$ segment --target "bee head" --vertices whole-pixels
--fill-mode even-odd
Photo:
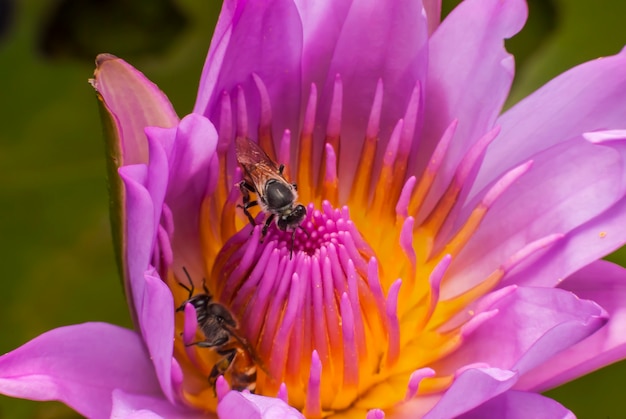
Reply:
[[[306,209],[303,205],[299,204],[293,208],[291,212],[278,218],[277,223],[278,228],[283,231],[292,230],[298,227],[302,222],[306,216]]]

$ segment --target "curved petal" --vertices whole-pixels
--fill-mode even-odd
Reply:
[[[198,412],[172,405],[166,400],[162,398],[161,399],[149,396],[128,393],[122,390],[117,389],[113,391],[111,418],[138,419],[177,418],[206,418],[207,416]]]
[[[176,230],[176,234],[170,234],[173,240],[172,247],[176,249],[176,255],[186,255],[187,265],[191,264],[190,260],[200,260],[198,230],[198,219],[200,212],[200,207],[207,191],[215,187],[216,175],[212,171],[212,164],[216,156],[217,134],[214,127],[208,119],[198,114],[190,114],[182,119],[179,125],[175,128],[166,129],[152,128],[147,129],[150,146],[150,151],[154,150],[156,156],[161,149],[167,157],[166,167],[156,163],[150,162],[150,172],[156,179],[164,174],[167,178],[167,193],[165,201],[172,215],[172,224]]]
[[[131,306],[131,310],[134,315],[142,311],[144,290],[144,283],[143,274],[149,265],[155,238],[155,234],[157,223],[154,218],[155,212],[155,206],[149,192],[144,185],[147,181],[148,167],[142,164],[128,166],[119,168],[119,174],[125,186],[126,202],[126,214],[125,227],[127,240],[126,241],[125,257],[127,262],[125,276],[126,284],[131,294],[126,296]]]
[[[118,167],[126,165],[148,162],[148,148],[144,130],[146,126],[172,127],[178,123],[178,118],[171,104],[163,92],[140,72],[124,61],[110,54],[99,54],[96,60],[97,67],[94,73],[92,84],[104,103],[106,109],[115,122],[117,137],[121,145],[121,154],[117,163]]]
[[[575,419],[575,415],[556,401],[538,394],[518,391],[507,391],[472,410],[460,416],[459,419],[525,419],[529,418],[538,419]]]
[[[419,152],[418,173],[421,173],[443,133],[453,120],[458,119],[458,126],[452,143],[434,184],[430,199],[438,198],[451,179],[459,162],[473,144],[492,128],[507,96],[514,74],[513,58],[504,50],[503,39],[511,37],[521,29],[527,17],[527,7],[525,1],[470,0],[463,2],[448,15],[434,33],[429,43],[429,63],[426,90],[426,110],[423,137]]]
[[[549,82],[506,112],[496,121],[502,128],[500,138],[494,142],[489,149],[472,190],[471,194],[477,193],[505,171],[528,159],[533,155],[560,142],[589,131],[604,129],[626,128],[624,116],[626,112],[626,50],[620,54],[587,62],[568,71]],[[516,152],[510,153],[511,148]]]
[[[298,411],[280,399],[256,395],[244,392],[230,391],[220,400],[217,410],[218,416],[222,419],[228,419],[237,417],[251,419],[304,419],[304,416]]]
[[[167,286],[154,271],[147,271],[144,277],[145,281],[142,310],[138,313],[142,335],[146,346],[150,354],[150,358],[154,365],[159,382],[163,391],[170,403],[175,404],[178,387],[182,381],[182,372],[178,364],[173,358],[173,351],[172,338],[174,334],[174,314],[175,310],[172,293]]]
[[[508,270],[505,282],[528,285],[555,286],[558,280],[616,249],[626,241],[624,230],[626,214],[616,214],[615,219],[605,216],[626,194],[625,140],[594,144],[581,137],[576,137],[533,156],[533,164],[530,170],[519,179],[493,204],[479,228],[458,257],[454,260],[450,270],[451,278],[444,286],[445,292],[454,294],[469,288],[482,280],[495,270],[502,267]],[[504,267],[526,246],[551,235],[563,235],[560,239],[550,244],[548,257],[536,257],[549,249],[538,249],[539,253]],[[581,228],[588,223],[593,226],[592,237],[587,235],[583,245],[574,246],[577,237],[586,233],[586,229]],[[603,236],[598,234],[602,231],[608,232]]]
[[[301,101],[301,81],[302,25],[297,9],[292,0],[279,0],[267,2],[250,2],[239,0],[231,0],[226,2],[219,18],[216,37],[211,46],[203,72],[194,112],[207,116],[220,131],[219,103],[223,92],[234,93],[239,86],[243,91],[245,97],[253,106],[247,106],[248,119],[251,123],[246,129],[250,132],[257,132],[260,110],[258,103],[260,96],[251,74],[256,74],[265,83],[269,93],[270,103],[278,107],[273,110],[274,138],[280,138],[284,129],[288,128],[296,133]]]
[[[436,30],[440,23],[441,17],[441,0],[423,0],[424,7],[428,21],[428,29],[430,35]]]
[[[607,313],[592,301],[582,300],[572,293],[560,289],[509,287],[486,296],[467,311],[474,313],[471,319],[462,326],[461,333],[463,341],[458,349],[450,355],[436,362],[432,367],[439,374],[452,374],[470,364],[485,364],[499,368],[514,370],[521,375],[592,334],[607,322]]]
[[[6,395],[34,400],[58,400],[68,405],[83,415],[93,418],[109,418],[112,406],[112,394],[117,388],[130,394],[141,395],[158,400],[165,400],[161,390],[148,354],[139,335],[127,329],[104,323],[86,323],[51,330],[39,336],[17,349],[0,357],[0,392]]]
[[[559,287],[573,292],[581,298],[591,299],[601,305],[610,315],[608,323],[602,328],[586,339],[558,354],[547,362],[530,371],[522,377],[516,388],[535,391],[545,391],[626,357],[626,268],[604,261],[598,261],[575,273],[562,282]]]
[[[458,416],[509,390],[517,380],[517,374],[512,371],[503,370],[496,368],[473,368],[463,372],[455,379],[450,387],[443,395],[436,405],[422,418],[425,419],[444,419]],[[411,407],[409,402],[404,409]],[[419,397],[415,402],[419,403]]]

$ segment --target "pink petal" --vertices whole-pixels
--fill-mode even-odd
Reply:
[[[483,363],[494,367],[517,371],[521,375],[594,333],[607,322],[607,313],[594,302],[580,299],[572,293],[561,289],[512,287],[487,296],[472,307],[473,317],[462,329],[463,342],[458,350],[430,366],[439,374],[452,374],[466,365]]]
[[[626,238],[626,212],[616,213],[614,217],[607,216],[626,193],[626,168],[624,156],[626,141],[614,141],[602,144],[593,144],[580,137],[575,137],[533,156],[533,166],[498,199],[489,210],[478,230],[450,268],[451,280],[444,285],[444,292],[455,294],[478,283],[530,243],[553,234],[567,235],[542,253],[549,252],[543,257],[533,257],[508,273],[505,280],[507,284],[516,283],[527,285],[555,286],[558,279],[564,277],[621,246]],[[470,202],[468,210],[476,205]]]
[[[516,388],[535,391],[544,391],[579,377],[597,369],[622,359],[626,356],[626,269],[606,261],[597,261],[572,275],[560,284],[562,288],[573,292],[581,298],[590,299],[601,305],[610,315],[609,322],[602,328],[584,340],[560,353],[523,376]]]
[[[342,114],[334,116],[341,118],[342,147],[339,151],[339,163],[341,184],[347,187],[351,184],[352,175],[358,164],[359,153],[365,134],[378,82],[382,81],[383,93],[383,104],[380,125],[380,139],[379,150],[384,150],[390,135],[398,120],[404,117],[414,89],[425,84],[428,58],[427,41],[427,23],[420,1],[383,2],[375,0],[353,1],[345,13],[340,7],[327,2],[325,7],[316,8],[315,13],[304,13],[303,20],[306,35],[303,56],[304,85],[306,94],[311,83],[316,83],[319,94],[316,126],[327,127],[328,123],[336,75],[340,76],[343,87]],[[314,35],[307,32],[308,27],[322,23],[321,30]],[[318,141],[315,149],[317,156],[321,155],[324,144]],[[422,106],[415,118],[421,122]],[[419,126],[409,140],[416,138],[419,132]],[[325,132],[318,132],[323,139]]]
[[[148,163],[148,148],[144,131],[145,126],[171,127],[178,123],[178,118],[170,102],[160,89],[140,72],[124,61],[110,54],[100,54],[96,60],[97,68],[94,75],[93,85],[101,96],[108,111],[113,118],[122,144],[122,152],[118,166],[140,163]]]
[[[249,132],[257,132],[260,111],[257,100],[259,94],[252,77],[253,72],[267,85],[272,106],[282,104],[281,108],[273,109],[274,123],[274,138],[279,138],[286,127],[297,133],[296,124],[299,120],[301,97],[301,81],[302,25],[295,4],[290,0],[278,0],[265,2],[251,2],[235,0],[226,2],[219,19],[215,35],[204,68],[194,112],[206,116],[219,128],[219,104],[223,91],[232,92],[240,85],[251,104],[248,108],[250,125]]]
[[[431,34],[436,30],[440,23],[441,17],[441,0],[423,0],[423,6],[425,10],[428,21],[428,26],[429,34]]]
[[[145,343],[157,374],[158,380],[165,395],[172,404],[176,402],[174,386],[178,387],[182,381],[182,372],[173,357],[174,315],[175,311],[172,293],[164,282],[153,271],[146,273],[142,308],[139,313],[139,326]]]
[[[198,223],[199,209],[208,190],[215,187],[216,174],[211,172],[211,166],[216,157],[217,133],[209,120],[200,115],[190,114],[182,119],[179,125],[175,128],[164,129],[152,128],[147,130],[151,150],[155,151],[154,155],[167,154],[166,166],[151,160],[149,170],[151,176],[148,181],[148,188],[153,183],[152,179],[160,184],[160,177],[165,176],[167,189],[166,203],[172,214],[176,232],[173,236],[172,247],[178,255],[184,254],[188,260],[200,260],[202,256],[198,253],[201,248],[198,235],[199,229]],[[155,202],[162,202],[161,195],[152,194]]]
[[[199,418],[207,416],[199,412],[173,405],[163,398],[157,398],[150,396],[128,393],[121,390],[117,389],[113,391],[111,418],[137,419],[168,418]]]
[[[39,336],[17,349],[0,357],[0,392],[9,396],[41,401],[56,400],[63,402],[83,415],[93,418],[109,418],[112,406],[112,393],[118,389],[131,394],[142,395],[158,400],[165,400],[161,391],[151,362],[139,335],[127,329],[104,323],[86,323],[51,330]]]
[[[458,119],[459,123],[452,143],[434,185],[433,196],[438,197],[452,177],[458,163],[474,143],[493,127],[508,93],[514,74],[513,58],[503,48],[503,39],[511,37],[521,29],[527,17],[527,6],[523,0],[506,1],[496,0],[471,0],[463,2],[450,13],[434,33],[429,43],[429,63],[426,90],[426,111],[422,146],[419,151],[420,159],[419,169],[423,169],[442,134],[454,119]]]
[[[476,408],[460,416],[459,419],[525,419],[529,418],[538,419],[575,419],[574,414],[554,400],[550,399],[539,394],[516,391],[508,391],[490,400]]]
[[[298,411],[280,399],[233,391],[231,391],[219,402],[217,411],[218,415],[221,419],[239,418],[254,419],[304,419],[304,416]]]
[[[469,369],[459,375],[437,403],[422,419],[445,419],[455,417],[463,413],[465,413],[503,393],[510,389],[513,384],[517,381],[517,374],[512,371],[502,370],[495,368],[478,368],[474,369]],[[403,409],[406,410],[411,406],[409,405]],[[414,401],[419,404],[419,398]]]
[[[135,316],[142,311],[144,288],[144,273],[149,265],[155,238],[155,234],[159,221],[154,219],[155,213],[155,204],[145,186],[148,171],[146,165],[140,164],[139,165],[125,166],[118,170],[125,187],[126,207],[126,218],[125,222],[126,238],[124,253],[127,261],[126,272],[127,298],[131,306],[131,313]]]
[[[500,137],[490,148],[471,193],[476,193],[500,174],[522,162],[527,160],[533,155],[556,144],[583,133],[600,129],[623,128],[626,111],[626,76],[624,70],[626,63],[626,52],[622,51],[619,55],[594,60],[569,70],[548,83],[505,113],[496,123],[503,128]],[[509,152],[514,149],[514,153]]]

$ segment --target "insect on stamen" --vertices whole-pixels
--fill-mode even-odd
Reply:
[[[277,165],[265,152],[261,147],[246,137],[237,137],[235,143],[236,157],[245,174],[244,180],[239,183],[239,187],[242,194],[242,205],[236,206],[242,209],[252,226],[256,225],[254,219],[249,211],[251,207],[258,205],[262,211],[269,215],[262,229],[261,242],[265,236],[273,220],[280,231],[292,231],[290,258],[292,258],[296,230],[300,229],[304,230],[301,225],[306,216],[306,208],[302,205],[297,203],[297,185],[287,181],[283,174],[284,164]],[[257,200],[250,200],[250,192],[257,194]]]

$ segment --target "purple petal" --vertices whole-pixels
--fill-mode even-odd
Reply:
[[[626,52],[622,51],[619,55],[594,60],[574,68],[557,77],[505,113],[496,123],[502,127],[500,138],[491,146],[482,166],[473,189],[474,194],[506,170],[528,159],[533,155],[556,144],[583,133],[600,129],[623,128],[626,111],[626,76],[624,70],[626,63]]]
[[[573,292],[581,298],[591,299],[601,305],[610,315],[609,322],[602,328],[592,335],[524,375],[516,387],[524,390],[543,391],[550,389],[626,357],[626,270],[620,266],[604,261],[598,261],[575,273],[560,284],[562,288]]]
[[[166,201],[172,211],[176,233],[173,238],[172,246],[179,255],[184,255],[189,260],[201,261],[204,257],[199,253],[202,248],[199,236],[200,229],[199,225],[200,207],[208,192],[214,189],[217,182],[217,172],[213,163],[217,162],[216,146],[217,142],[217,134],[214,127],[207,118],[194,114],[185,117],[178,128],[170,162],[171,169],[168,192]]]
[[[496,368],[478,368],[474,369],[469,369],[460,374],[437,403],[422,419],[452,418],[466,412],[503,393],[510,389],[513,384],[517,381],[517,374],[512,371],[501,370]],[[419,398],[415,400],[419,404]]]
[[[426,86],[426,111],[422,146],[420,148],[420,162],[418,170],[426,165],[432,152],[444,131],[456,118],[459,122],[455,136],[434,185],[433,196],[438,197],[452,177],[458,163],[474,143],[493,127],[508,93],[514,74],[513,58],[503,48],[503,39],[511,37],[520,30],[526,20],[527,8],[525,1],[472,0],[463,2],[448,15],[434,33],[429,43],[429,57],[428,78]]]
[[[428,21],[428,31],[430,35],[436,30],[440,23],[441,17],[441,0],[423,0],[423,4],[426,14]]]
[[[142,395],[158,400],[165,400],[161,391],[151,362],[139,335],[127,329],[104,323],[86,323],[52,330],[41,335],[17,349],[0,357],[0,392],[6,395],[40,401],[49,400],[58,400],[66,404],[85,416],[95,418],[109,418],[112,406],[112,393],[117,389],[131,394]]]
[[[607,313],[594,302],[580,299],[572,293],[561,289],[512,287],[486,296],[470,309],[474,314],[471,320],[463,326],[461,334],[464,341],[457,351],[435,363],[432,367],[439,374],[451,374],[469,364],[483,363],[495,367],[517,371],[521,375],[592,334],[607,322]]]
[[[282,107],[273,110],[275,131],[274,138],[279,138],[286,127],[298,133],[296,124],[299,120],[301,97],[301,81],[302,25],[296,7],[292,0],[279,0],[266,2],[226,1],[219,19],[215,35],[204,68],[194,112],[205,115],[219,128],[219,104],[222,92],[233,92],[239,85],[252,105],[248,107],[250,126],[246,128],[251,132],[257,132],[260,110],[257,102],[259,95],[251,74],[256,74],[266,84],[271,104]]]
[[[459,256],[454,260],[450,270],[451,278],[444,286],[447,293],[456,293],[471,287],[499,268],[530,243],[554,234],[565,235],[562,239],[542,251],[546,255],[525,259],[507,275],[505,282],[529,285],[555,286],[559,278],[563,278],[621,246],[626,238],[626,212],[614,210],[623,198],[626,191],[624,155],[626,141],[613,141],[601,144],[593,144],[581,137],[575,137],[568,141],[554,146],[533,157],[533,167],[519,179],[493,204],[479,228]],[[474,208],[473,202],[467,208]]]
[[[575,415],[570,411],[557,402],[539,394],[516,391],[509,391],[490,400],[476,408],[460,416],[459,419],[525,419],[529,418],[538,419],[575,419]]]
[[[318,86],[319,93],[317,119],[316,124],[321,127],[328,126],[329,117],[336,74],[341,77],[343,92],[341,128],[342,147],[339,151],[339,163],[341,183],[345,188],[351,184],[353,174],[358,164],[359,150],[366,134],[367,122],[370,114],[378,82],[382,81],[383,95],[383,105],[380,124],[380,136],[379,153],[381,158],[391,133],[400,118],[404,117],[415,87],[425,85],[428,57],[428,25],[420,1],[385,2],[360,0],[352,3],[336,33],[328,32],[321,38],[305,38],[303,62],[304,86],[314,83]],[[342,18],[335,15],[332,5],[324,10],[325,17],[324,22]],[[416,123],[421,122],[423,100],[419,97],[417,115],[412,115]],[[411,141],[418,136],[421,126],[409,128],[414,131],[407,140]],[[316,154],[320,155],[324,144],[320,141],[316,146]],[[304,20],[305,31],[311,22]],[[367,44],[367,48],[354,47]],[[405,148],[412,149],[409,143]],[[326,133],[320,132],[320,138]]]
[[[134,394],[115,389],[113,392],[111,418],[137,419],[168,418],[199,418],[207,416],[199,412],[183,408],[173,405],[163,398],[158,398],[150,396]]]
[[[175,392],[173,386],[177,387],[182,381],[182,372],[173,357],[174,315],[175,309],[172,294],[166,284],[153,271],[145,273],[145,282],[142,308],[139,314],[139,324],[144,341],[150,354],[150,358],[154,365],[161,388],[169,401],[175,403]]]
[[[304,416],[298,411],[280,399],[233,391],[231,391],[219,402],[217,411],[218,415],[221,419],[239,418],[254,419],[304,419]]]
[[[154,244],[158,220],[154,220],[155,212],[155,204],[145,186],[148,171],[146,165],[140,164],[139,165],[125,166],[118,170],[125,187],[126,207],[126,218],[125,222],[126,238],[124,253],[127,262],[125,275],[127,290],[127,298],[131,306],[131,313],[135,316],[142,311],[144,288],[144,272],[148,268]]]
[[[175,126],[178,122],[178,118],[169,100],[157,86],[146,78],[143,74],[124,61],[110,54],[100,54],[96,60],[97,68],[94,74],[93,85],[101,96],[108,111],[116,124],[116,129],[122,143],[122,152],[118,166],[140,163],[148,163],[148,148],[144,131],[145,126],[155,126],[168,127]]]

